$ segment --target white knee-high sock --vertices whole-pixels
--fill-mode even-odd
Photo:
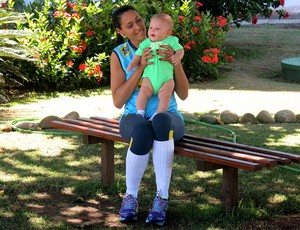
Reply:
[[[153,161],[156,179],[157,192],[161,193],[161,198],[168,199],[169,193],[169,189],[172,171],[173,162],[174,156],[174,140],[173,138],[167,141],[158,141],[154,140],[153,145]]]
[[[137,198],[138,194],[138,192],[141,180],[147,167],[149,158],[149,152],[145,155],[137,155],[131,152],[129,147],[128,149],[126,159],[126,192],[127,194],[131,194],[135,197]]]

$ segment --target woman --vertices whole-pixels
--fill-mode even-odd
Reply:
[[[127,41],[121,44],[114,49],[111,55],[110,67],[111,73],[111,86],[113,101],[114,105],[118,108],[124,107],[124,113],[120,120],[120,133],[123,138],[130,143],[127,151],[126,162],[126,192],[124,196],[119,214],[121,222],[137,220],[138,194],[140,183],[148,163],[150,150],[152,146],[152,154],[156,180],[157,192],[153,202],[152,208],[145,222],[160,225],[165,223],[169,192],[169,188],[171,176],[174,153],[174,141],[181,139],[184,134],[184,124],[182,116],[177,109],[177,104],[173,93],[169,107],[167,112],[155,115],[151,122],[148,120],[155,111],[159,100],[157,95],[153,95],[148,102],[144,117],[136,114],[136,109],[135,104],[139,89],[140,80],[144,69],[148,65],[153,64],[147,61],[154,56],[149,48],[143,52],[140,65],[128,73],[127,67],[140,43],[146,38],[146,29],[144,21],[133,6],[126,5],[118,8],[112,13],[112,20],[119,38],[124,36],[127,37]],[[183,100],[187,98],[189,84],[181,64],[174,66],[175,86],[175,91],[179,98]],[[156,53],[163,57],[161,60],[170,62],[169,57],[175,53],[169,46],[162,46],[163,49],[158,50]]]

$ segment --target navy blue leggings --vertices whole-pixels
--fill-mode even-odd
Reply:
[[[133,114],[128,114],[123,116],[121,120],[119,125],[120,133],[123,138],[126,142],[130,143],[130,150],[134,153],[138,155],[143,155],[147,154],[150,150],[153,144],[153,140],[162,141],[166,141],[170,139],[170,132],[175,142],[176,141],[182,138],[184,134],[184,123],[180,116],[174,113],[166,112],[164,113],[159,113],[155,116],[151,122],[139,115]]]

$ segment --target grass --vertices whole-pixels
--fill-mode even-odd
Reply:
[[[155,189],[153,167],[150,162],[141,185],[139,197],[140,220],[136,223],[125,225],[118,222],[118,213],[122,194],[125,189],[124,167],[126,146],[122,144],[115,144],[116,152],[115,161],[116,183],[112,188],[103,187],[100,182],[99,145],[83,145],[80,136],[67,136],[32,134],[12,132],[8,133],[0,133],[0,229],[104,229],[108,228],[123,229],[153,229],[143,224],[151,204]],[[277,167],[256,172],[239,171],[239,183],[240,201],[238,211],[226,214],[222,211],[221,194],[222,171],[198,172],[194,160],[175,155],[167,224],[163,229],[297,229],[300,218],[300,165],[293,164],[288,168]],[[230,31],[226,44],[227,48],[236,52],[236,62],[223,67],[222,73],[223,77],[212,83],[195,86],[196,90],[208,87],[219,91],[235,83],[235,88],[265,91],[271,90],[295,92],[299,91],[299,84],[289,84],[280,77],[280,62],[282,58],[300,55],[298,47],[299,31],[294,28],[287,28],[283,25],[274,26],[267,25],[258,27],[248,26]],[[300,124],[261,124],[259,125],[226,125],[222,126],[235,132],[239,143],[294,153],[300,153]],[[232,136],[226,131],[196,124],[188,123],[185,132],[226,140],[232,140]],[[62,96],[55,93],[51,95],[34,93],[17,103],[29,103],[39,100]],[[76,96],[96,95],[94,90],[84,92],[71,92],[72,97]]]

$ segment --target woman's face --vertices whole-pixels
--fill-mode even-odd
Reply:
[[[116,31],[122,35],[126,36],[134,45],[138,46],[141,41],[143,41],[146,37],[146,30],[144,21],[141,17],[137,12],[133,10],[126,11],[128,12],[123,13],[121,20],[121,28],[118,28]]]

